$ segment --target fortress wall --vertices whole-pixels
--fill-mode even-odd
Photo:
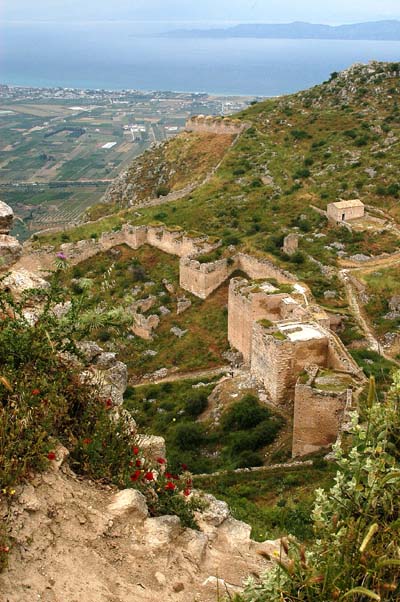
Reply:
[[[250,363],[251,357],[253,319],[252,302],[250,296],[246,296],[241,293],[240,288],[248,281],[236,279],[232,279],[229,286],[228,307],[228,340],[231,346],[241,352],[246,363]]]
[[[296,277],[288,272],[274,265],[273,263],[266,259],[260,259],[243,253],[239,253],[236,258],[237,260],[237,268],[244,272],[252,279],[275,278],[280,283],[293,283],[297,281]]]
[[[65,254],[70,264],[75,265],[80,263],[94,256],[103,251],[102,247],[98,241],[93,239],[84,240],[73,243],[65,243],[60,246],[61,252]]]
[[[275,338],[272,334],[268,334],[263,326],[256,322],[253,327],[252,336],[251,359],[251,373],[262,382],[272,401],[277,404],[286,403],[293,397],[294,388],[298,377],[307,365],[311,363],[321,366],[326,366],[328,354],[328,342],[326,338],[301,341],[280,340]]]
[[[229,266],[226,259],[219,260],[214,262],[206,263],[202,263],[185,257],[180,259],[180,286],[201,299],[205,299],[224,282],[229,278],[233,268]]]
[[[211,116],[195,116],[187,120],[185,130],[189,132],[218,134],[221,135],[237,135],[241,133],[250,126],[237,120],[230,119]]]
[[[220,246],[220,242],[213,244],[208,242],[206,237],[190,237],[180,230],[176,230],[168,229],[163,226],[149,226],[147,229],[147,240],[148,244],[167,253],[181,257],[186,257],[195,256],[201,253],[208,253]]]
[[[338,393],[321,391],[308,385],[298,383],[295,388],[293,440],[292,455],[294,457],[311,453],[328,446],[336,441],[340,428],[347,402],[348,391]]]

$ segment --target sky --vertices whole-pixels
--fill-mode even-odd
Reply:
[[[62,20],[81,21],[94,20],[170,21],[175,23],[179,21],[270,22],[288,22],[296,20],[303,20],[315,23],[325,23],[336,24],[386,19],[400,19],[400,0],[223,0],[64,0],[0,0],[0,21],[53,21]]]

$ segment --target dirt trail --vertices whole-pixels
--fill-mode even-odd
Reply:
[[[362,303],[357,290],[352,281],[351,275],[357,276],[357,274],[366,274],[374,271],[380,268],[387,268],[396,265],[400,263],[400,252],[396,252],[391,255],[366,262],[362,265],[351,263],[352,265],[338,271],[338,275],[345,288],[349,306],[355,319],[363,332],[369,344],[369,348],[400,367],[400,362],[398,362],[384,352],[382,346],[377,339],[374,331],[365,316]],[[341,265],[349,263],[341,261]]]
[[[225,373],[230,371],[231,367],[229,365],[225,365],[225,366],[183,373],[176,373],[170,374],[165,377],[152,380],[153,379],[142,379],[138,382],[133,382],[129,384],[133,387],[138,387],[148,385],[155,385],[164,383],[175,382],[183,380],[199,379],[206,378],[211,378]]]

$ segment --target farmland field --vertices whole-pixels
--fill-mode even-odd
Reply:
[[[87,208],[99,202],[110,182],[139,155],[152,144],[161,142],[181,131],[189,115],[197,113],[212,113],[220,111],[221,101],[204,95],[200,101],[196,94],[152,93],[66,90],[56,89],[47,90],[0,87],[0,198],[12,206],[17,217],[14,231],[22,240],[37,231],[52,227],[62,228],[80,222]]]

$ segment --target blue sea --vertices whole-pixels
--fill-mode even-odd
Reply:
[[[131,22],[54,23],[4,23],[0,25],[0,83],[41,87],[54,86],[88,88],[190,91],[235,95],[273,96],[305,89],[326,79],[331,72],[341,70],[356,62],[367,62],[371,60],[400,61],[400,42],[304,40],[291,40],[167,38],[159,36],[158,32],[182,27],[182,24],[154,24]]]

